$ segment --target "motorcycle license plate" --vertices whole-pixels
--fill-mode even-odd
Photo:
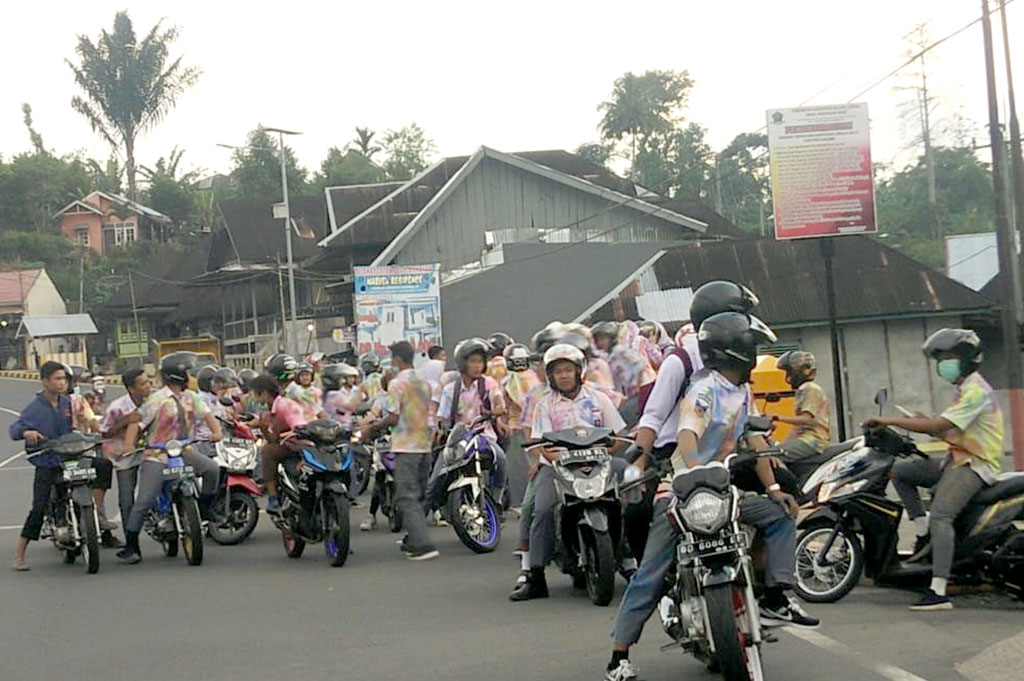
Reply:
[[[700,539],[694,542],[680,542],[678,549],[679,554],[684,556],[697,555],[712,555],[746,548],[748,539],[746,534],[742,532],[738,534]]]
[[[574,450],[568,450],[563,453],[559,460],[563,464],[590,462],[600,462],[610,458],[606,448],[602,447],[596,447],[590,448]]]
[[[244,438],[230,437],[224,438],[224,442],[228,445],[236,447],[248,448],[253,444],[252,441]]]
[[[66,482],[71,482],[96,479],[97,474],[95,468],[80,468],[78,462],[64,463],[63,478]]]
[[[190,465],[179,467],[165,467],[163,474],[164,478],[176,479],[188,475],[192,475],[194,472],[194,468]]]

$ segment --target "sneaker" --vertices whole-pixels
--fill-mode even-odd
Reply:
[[[396,541],[396,544],[398,544],[401,552],[408,554],[412,551],[411,545],[409,543],[409,537],[406,533],[401,539]]]
[[[638,678],[638,670],[628,659],[624,659],[619,662],[618,666],[612,669],[608,669],[604,677],[605,681],[636,681]]]
[[[101,517],[99,521],[99,527],[101,531],[109,531],[113,530],[118,529],[118,524]]]
[[[621,576],[628,582],[630,582],[638,569],[636,558],[626,558],[623,559],[618,571]]]
[[[375,530],[377,525],[377,521],[375,516],[369,516],[360,523],[359,527],[360,531],[370,531]]]
[[[101,538],[100,545],[104,548],[108,548],[112,549],[117,548],[122,548],[126,545],[115,537],[110,530],[104,530],[101,534]]]
[[[931,546],[930,533],[922,536],[917,536],[915,542],[912,554],[905,562],[912,563],[921,562],[930,557],[931,551]]]
[[[130,547],[125,547],[115,555],[122,562],[128,564],[138,564],[142,559],[139,552]]]
[[[910,606],[910,610],[915,611],[928,611],[951,610],[954,608],[951,600],[948,596],[936,594],[933,590],[929,589],[921,599]]]
[[[424,561],[433,559],[439,556],[439,551],[434,547],[429,545],[421,548],[410,548],[406,553],[407,559],[413,561]]]
[[[281,509],[280,502],[278,496],[267,496],[266,510],[269,515],[278,515]]]
[[[436,527],[449,527],[450,525],[448,521],[444,519],[442,512],[439,510],[435,512],[434,518]]]
[[[543,568],[532,568],[529,572],[525,573],[526,579],[522,581],[517,580],[517,584],[513,591],[509,594],[509,600],[517,602],[549,597],[549,593]]]
[[[793,626],[798,628],[813,629],[818,627],[820,623],[819,619],[810,616],[793,597],[787,595],[785,602],[775,605],[770,605],[763,601],[759,604],[760,618],[762,625],[766,627]]]

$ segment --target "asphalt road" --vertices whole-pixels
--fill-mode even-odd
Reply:
[[[278,534],[264,516],[250,541],[232,548],[208,543],[204,565],[187,568],[183,558],[165,559],[156,544],[143,537],[144,562],[136,566],[118,565],[112,551],[104,551],[100,574],[88,576],[81,565],[67,566],[49,542],[33,544],[29,550],[30,573],[15,573],[6,566],[29,505],[32,471],[5,434],[0,440],[0,653],[0,679],[177,680],[386,679],[390,681],[446,679],[504,680],[509,679],[593,680],[602,678],[614,608],[597,608],[570,587],[568,579],[549,570],[550,600],[513,604],[505,597],[518,568],[511,554],[517,529],[510,523],[498,553],[481,556],[470,554],[447,527],[430,530],[443,555],[432,563],[410,563],[400,555],[390,532],[353,533],[354,553],[342,569],[329,568],[320,545],[309,546],[303,559],[286,558]],[[1020,679],[1024,663],[1024,607],[999,594],[961,595],[953,613],[914,614],[905,608],[916,594],[863,585],[839,604],[812,608],[824,621],[819,630],[798,636],[785,632],[765,651],[766,678],[915,681]],[[632,656],[647,680],[714,679],[697,662],[675,650],[658,650],[667,640],[656,623],[652,623]],[[30,382],[0,380],[0,408],[18,410],[37,388]],[[4,431],[15,417],[0,410]],[[352,512],[356,524],[366,507]]]

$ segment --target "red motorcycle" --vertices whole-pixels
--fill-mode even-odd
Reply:
[[[260,486],[255,482],[254,475],[259,453],[257,438],[250,426],[237,421],[222,421],[227,434],[216,446],[214,458],[221,470],[217,496],[213,509],[216,520],[210,523],[209,534],[218,544],[231,545],[244,541],[255,529],[259,516],[259,506],[256,499],[263,495]]]

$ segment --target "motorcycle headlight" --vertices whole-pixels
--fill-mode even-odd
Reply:
[[[177,457],[181,456],[183,449],[183,444],[177,440],[170,440],[165,445],[165,450],[168,456],[173,457]]]
[[[465,441],[460,441],[456,443],[448,446],[444,449],[445,463],[450,466],[459,463],[465,459],[467,445]]]
[[[730,518],[730,511],[731,499],[708,492],[701,491],[693,494],[680,511],[683,520],[690,529],[706,534],[713,533],[722,527]]]
[[[581,499],[593,499],[600,498],[605,492],[607,485],[607,472],[602,466],[602,471],[594,476],[587,478],[573,478],[572,483],[573,495]]]

